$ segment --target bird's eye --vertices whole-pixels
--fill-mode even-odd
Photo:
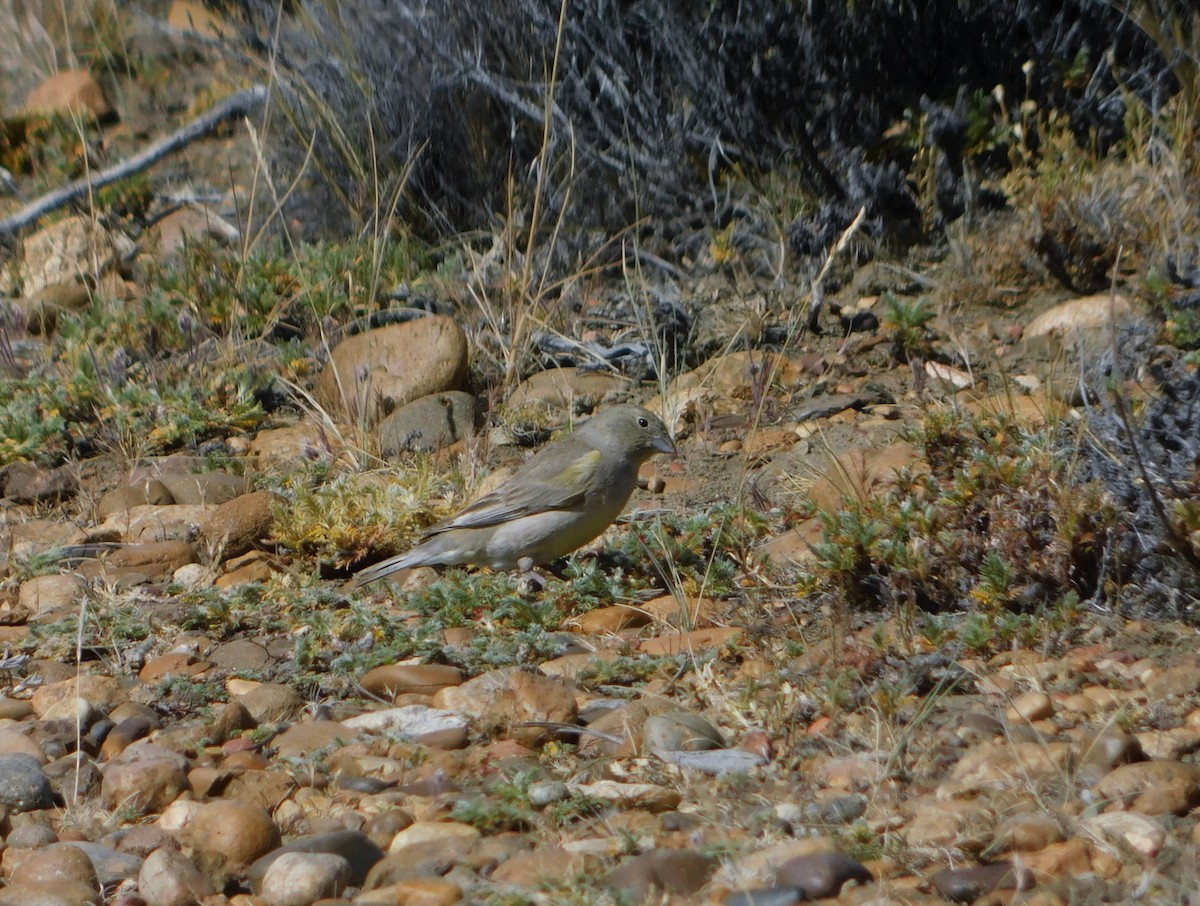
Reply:
[[[638,417],[638,423],[639,427],[644,428],[648,428],[649,424],[648,420],[644,417]]]

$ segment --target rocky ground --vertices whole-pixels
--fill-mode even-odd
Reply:
[[[0,592],[0,905],[186,904],[721,903],[1193,903],[1199,895],[1200,670],[1186,579],[1195,548],[1194,461],[1163,496],[1180,521],[1153,550],[1164,589],[1131,580],[1137,565],[1117,564],[1132,502],[1077,452],[1085,434],[1132,489],[1170,480],[1140,472],[1092,417],[1191,411],[1181,377],[1195,367],[1168,345],[1135,273],[1098,296],[1065,292],[1032,260],[1022,210],[999,213],[962,241],[987,259],[969,276],[944,247],[843,269],[815,334],[803,329],[806,299],[717,239],[672,287],[692,326],[676,347],[640,319],[644,295],[625,280],[579,280],[558,335],[573,349],[679,362],[661,381],[635,381],[627,369],[529,368],[528,349],[540,336],[494,302],[517,274],[468,246],[423,269],[402,255],[379,266],[395,282],[370,283],[371,255],[316,247],[275,259],[246,254],[240,217],[256,173],[253,137],[237,128],[191,147],[148,179],[156,196],[186,183],[189,199],[143,230],[85,209],[56,214],[21,236],[4,269],[3,585]],[[568,422],[624,398],[663,412],[682,452],[652,462],[625,521],[540,580],[483,572],[414,570],[387,587],[352,588],[352,569],[394,553]],[[105,131],[112,148],[134,147],[163,125],[140,108],[139,81]],[[164,60],[190,60],[167,97],[203,91],[216,68],[155,30]],[[37,105],[103,104],[103,88],[74,75],[38,89]],[[1177,360],[1174,370],[1112,363],[1139,342]],[[201,9],[178,2],[162,14],[176,31],[200,28]]]

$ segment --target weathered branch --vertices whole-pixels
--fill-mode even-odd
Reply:
[[[34,223],[48,213],[86,195],[90,192],[147,169],[165,157],[176,152],[209,133],[224,121],[252,113],[266,99],[268,88],[258,85],[233,95],[180,129],[153,144],[127,160],[75,181],[40,198],[13,215],[0,221],[0,238],[13,234]]]

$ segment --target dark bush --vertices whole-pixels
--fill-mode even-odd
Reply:
[[[499,216],[527,226],[539,191],[539,226],[565,216],[564,238],[577,243],[590,229],[609,234],[647,216],[646,237],[719,221],[729,203],[726,180],[733,168],[751,172],[787,161],[798,164],[817,206],[792,232],[797,252],[822,250],[863,204],[874,232],[893,225],[907,238],[921,229],[906,178],[916,148],[882,146],[883,131],[906,111],[932,111],[928,138],[947,155],[937,194],[948,220],[962,210],[961,163],[965,138],[965,99],[1001,85],[1013,105],[1026,98],[1068,112],[1076,131],[1105,149],[1121,134],[1124,105],[1118,80],[1149,98],[1163,93],[1171,77],[1153,45],[1116,7],[1100,0],[942,0],[920,3],[886,0],[817,4],[770,0],[593,0],[567,3],[560,30],[560,4],[549,0],[508,0],[466,5],[453,0],[297,2],[276,31],[274,1],[246,0],[242,5],[249,46],[274,62],[293,129],[272,144],[280,162],[294,166],[305,158],[310,140],[317,167],[292,206],[313,228],[329,232],[384,214],[410,163],[403,212],[433,236],[495,227]]]

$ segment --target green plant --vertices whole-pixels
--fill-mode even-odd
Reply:
[[[972,415],[948,408],[930,407],[908,435],[923,455],[884,492],[864,499],[846,497],[838,508],[817,512],[822,538],[814,547],[814,568],[806,581],[808,593],[832,596],[836,613],[891,608],[930,638],[945,638],[950,628],[943,621],[912,621],[918,611],[943,612],[979,608],[979,618],[958,632],[973,645],[986,645],[992,637],[1024,632],[1025,621],[1003,616],[1007,610],[1047,613],[1038,589],[1061,588],[1090,596],[1098,582],[1103,540],[1116,523],[1115,508],[1097,485],[1074,486],[1053,428],[1030,430],[1004,414]]]
[[[923,358],[928,352],[929,337],[926,325],[937,313],[930,301],[924,297],[909,298],[899,297],[887,292],[884,297],[886,311],[885,318],[885,325],[891,336],[894,348],[894,354],[898,361],[908,361],[915,358]]]

